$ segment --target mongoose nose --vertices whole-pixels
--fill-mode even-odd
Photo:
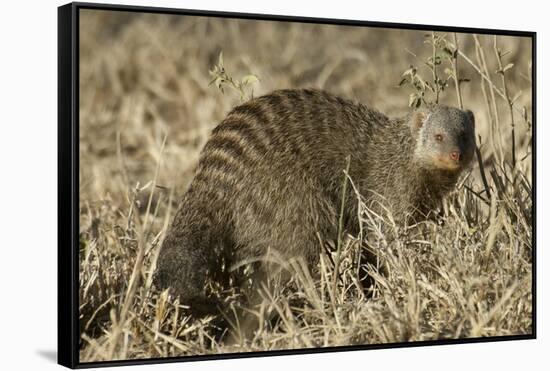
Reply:
[[[458,162],[460,159],[460,152],[456,151],[454,151],[450,153],[450,157],[452,161]]]

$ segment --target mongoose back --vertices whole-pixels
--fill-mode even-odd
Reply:
[[[260,258],[269,250],[276,251],[285,258],[302,257],[312,266],[319,260],[320,240],[336,240],[343,173],[349,159],[349,176],[368,202],[379,201],[403,220],[425,218],[454,186],[461,172],[472,160],[475,148],[474,119],[472,112],[440,105],[433,105],[394,119],[364,105],[319,90],[280,90],[251,100],[233,109],[213,131],[201,154],[196,174],[180,204],[162,247],[158,261],[155,283],[160,288],[170,287],[184,304],[197,307],[205,298],[205,282],[220,279],[224,270],[243,259]],[[345,227],[352,232],[357,230],[358,222],[355,196],[350,194],[346,204]]]

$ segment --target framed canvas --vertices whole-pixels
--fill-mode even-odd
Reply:
[[[536,32],[469,28],[80,3],[71,3],[58,8],[58,162],[58,363],[72,368],[510,340],[536,338],[535,234]]]

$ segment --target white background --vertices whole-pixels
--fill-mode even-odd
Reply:
[[[23,1],[11,0],[2,3],[0,14],[0,126],[0,232],[0,369],[48,370],[62,367],[55,364],[56,348],[56,283],[57,127],[57,6],[64,4],[55,0]],[[548,298],[549,264],[544,242],[550,240],[547,210],[549,206],[547,164],[550,152],[550,134],[546,124],[549,78],[546,68],[550,66],[550,23],[544,1],[468,1],[355,1],[347,0],[310,2],[291,0],[254,1],[250,0],[124,1],[118,3],[199,9],[383,21],[538,31],[538,162],[538,245],[538,340],[367,351],[203,362],[130,367],[126,369],[176,370],[211,370],[229,368],[248,370],[302,369],[309,370],[359,369],[364,370],[420,369],[425,370],[531,370],[544,368],[543,362],[549,360],[549,322],[545,314],[548,310]]]

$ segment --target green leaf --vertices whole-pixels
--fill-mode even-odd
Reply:
[[[417,70],[414,66],[410,66],[410,68],[404,71],[402,75],[402,76],[406,76],[408,75],[412,76],[416,75]]]
[[[507,70],[511,69],[514,65],[513,63],[510,63],[508,64],[501,69],[497,70],[496,73],[500,74],[504,74]]]
[[[417,93],[411,93],[409,99],[409,105],[410,107],[414,107],[417,106],[417,101],[421,100]]]
[[[450,57],[453,57],[454,55],[453,51],[451,51],[448,47],[444,47],[443,50],[446,55]]]
[[[411,93],[409,97],[409,101],[408,104],[411,108],[413,105],[413,104],[417,98],[417,95],[415,93]]]
[[[513,67],[515,65],[512,63],[510,63],[506,65],[502,70],[504,72],[505,72]]]
[[[249,74],[249,75],[244,76],[241,81],[241,84],[244,85],[248,85],[259,82],[259,80],[257,76],[253,74]]]

